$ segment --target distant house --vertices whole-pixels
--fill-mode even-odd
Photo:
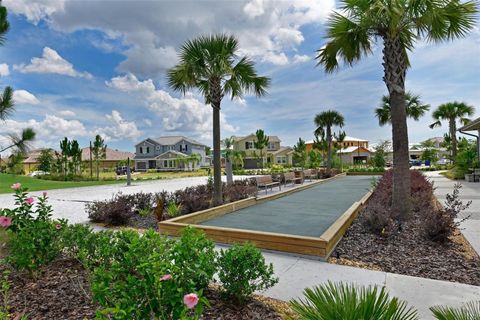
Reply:
[[[39,163],[38,164],[38,159],[42,151],[47,149],[34,149],[29,152],[25,155],[25,159],[22,161],[23,169],[24,174],[28,174],[33,171],[36,171]],[[52,149],[51,152],[52,156],[54,155],[54,151]]]
[[[206,155],[205,151],[206,145],[184,136],[164,136],[156,138],[148,138],[135,145],[135,169],[138,171],[145,171],[150,169],[167,171],[188,170],[197,169],[202,166],[209,166],[210,160]],[[193,155],[198,156],[198,161],[190,161]]]
[[[233,150],[245,152],[244,163],[244,169],[254,169],[260,167],[260,156],[261,150],[255,148],[256,136],[254,133],[249,135],[240,137],[238,136],[234,136]],[[269,145],[262,150],[264,159],[267,163],[273,163],[287,165],[292,165],[292,158],[293,150],[289,147],[281,147],[281,140],[276,136],[269,136]]]
[[[135,156],[133,153],[125,151],[121,151],[117,149],[113,149],[107,148],[106,151],[106,157],[99,160],[99,167],[102,169],[110,168],[114,168],[120,164],[118,163],[128,160],[128,159],[133,160]],[[90,149],[91,148],[87,147],[82,149],[81,162],[90,162]],[[92,160],[95,161],[94,155],[92,153]]]
[[[372,153],[369,149],[369,141],[364,139],[357,138],[349,136],[346,136],[341,142],[337,142],[334,137],[333,141],[339,149],[337,150],[337,154],[341,159],[344,164],[366,163],[370,157]],[[310,152],[313,148],[314,140],[306,141],[307,152]]]

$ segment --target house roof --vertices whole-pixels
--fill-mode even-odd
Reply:
[[[254,138],[255,138],[255,133],[254,135],[253,133],[246,136],[233,136],[234,141],[236,142],[244,140],[251,137]],[[269,135],[269,142],[281,142],[281,141],[278,136],[274,135]]]
[[[161,137],[154,138],[150,139],[162,145],[174,145],[183,140],[184,140],[192,144],[201,146],[205,146],[204,144],[197,141],[193,139],[183,136],[163,136]]]
[[[346,141],[353,142],[368,142],[368,140],[366,140],[349,136],[345,136],[345,139],[344,137],[343,142],[348,142]],[[314,140],[309,140],[304,143],[308,144],[313,144],[314,142]],[[336,141],[336,140],[333,136],[332,141]]]
[[[172,154],[182,157],[187,157],[188,155],[184,153],[178,151],[172,150],[168,150],[170,151],[167,151],[155,157],[156,159],[160,159],[167,154]]]
[[[478,118],[476,119],[471,121],[467,124],[459,129],[457,130],[460,131],[469,131],[480,130],[480,118]]]
[[[114,161],[127,160],[128,158],[133,159],[135,155],[134,154],[130,152],[107,148],[106,151],[106,158],[101,160],[104,161]],[[82,149],[82,155],[81,157],[82,161],[86,161],[90,159],[90,149],[91,148],[87,147]],[[92,157],[93,159],[93,154]]]
[[[38,160],[37,160],[43,150],[47,150],[45,149],[34,149],[36,150],[32,150],[26,154],[26,158],[22,161],[22,163],[27,164],[32,163],[30,164],[34,164],[38,162]],[[53,149],[52,151],[51,150],[52,154],[54,153]]]
[[[270,153],[274,155],[282,153],[286,151],[287,151],[287,153],[293,150],[292,147],[288,146],[284,146],[286,147],[279,147],[281,148],[276,151]]]
[[[366,148],[363,147],[351,146],[350,147],[344,148],[337,151],[337,153],[341,153],[343,154],[357,152],[358,149],[362,149],[359,151],[366,152],[372,152]]]

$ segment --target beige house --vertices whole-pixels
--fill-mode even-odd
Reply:
[[[234,136],[233,150],[237,151],[241,151],[245,153],[244,162],[244,169],[252,169],[260,167],[260,154],[263,153],[263,161],[270,164],[273,163],[287,165],[292,165],[292,158],[293,150],[289,147],[281,147],[281,140],[276,136],[269,136],[269,145],[262,150],[256,149],[254,144],[257,140],[255,134],[250,134],[250,135],[239,137]]]
[[[372,155],[371,151],[366,148],[362,146],[358,147],[359,146],[348,146],[337,151],[338,156],[341,158],[342,163],[347,164],[367,164],[369,159]]]

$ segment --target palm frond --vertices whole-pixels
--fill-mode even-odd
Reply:
[[[10,25],[7,19],[7,15],[8,15],[6,7],[2,6],[0,1],[0,45],[3,45],[5,41],[5,34],[9,31],[10,27]]]
[[[13,89],[10,87],[6,87],[0,99],[0,120],[1,120],[5,121],[7,118],[11,116],[15,109],[15,104],[13,98]]]
[[[469,302],[458,308],[455,308],[443,306],[436,306],[430,308],[435,318],[439,320],[469,320],[480,319],[480,300],[475,302]]]

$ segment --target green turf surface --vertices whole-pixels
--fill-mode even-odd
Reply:
[[[356,201],[360,200],[368,191],[371,186],[372,176],[345,176],[281,198],[256,205],[200,223],[204,225],[261,231],[306,236],[319,237],[342,214]]]
[[[120,183],[125,184],[125,181],[85,181],[79,182],[65,181],[58,181],[42,180],[37,178],[20,175],[4,174],[0,174],[0,193],[12,193],[11,185],[18,182],[29,189],[29,191],[38,191],[56,189],[73,188],[77,187],[92,186],[112,184],[116,184]]]

